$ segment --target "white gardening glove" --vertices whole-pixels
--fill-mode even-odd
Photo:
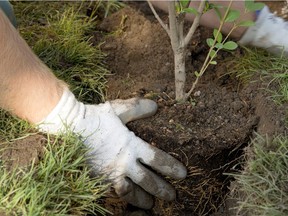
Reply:
[[[270,12],[269,8],[266,5],[260,12],[256,21],[254,25],[248,28],[247,30],[239,41],[240,44],[245,45],[251,45],[257,47],[263,48],[275,54],[280,55],[283,53],[286,56],[288,56],[288,22]]]
[[[80,134],[85,144],[90,149],[89,156],[89,162],[95,175],[104,173],[111,182],[117,194],[129,203],[142,208],[148,209],[153,206],[153,200],[152,195],[168,201],[175,199],[175,192],[174,188],[155,173],[147,168],[147,166],[159,173],[177,179],[181,179],[186,177],[186,168],[178,161],[167,153],[152,146],[140,139],[123,124],[136,119],[152,115],[156,112],[157,106],[155,102],[147,99],[142,99],[118,100],[97,105],[85,105],[77,100],[69,90],[65,90],[61,99],[58,104],[54,109],[38,126],[41,131],[56,134],[64,132],[68,125],[75,133]]]

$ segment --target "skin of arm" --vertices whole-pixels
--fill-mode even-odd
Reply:
[[[0,45],[1,49],[0,57],[1,61],[0,68],[0,89],[1,93],[0,98],[0,107],[9,111],[21,118],[27,120],[32,123],[37,123],[47,116],[56,105],[60,99],[66,84],[62,81],[56,78],[49,68],[38,58],[9,21],[2,10],[0,8],[0,24],[1,28],[0,37]],[[209,11],[203,15],[200,21],[200,24],[207,27],[214,28],[219,27],[219,20],[214,11]],[[255,13],[245,13],[244,1],[233,1],[232,8],[241,11],[241,19],[250,20],[255,20]],[[165,11],[169,10],[166,1],[151,1],[155,6]],[[243,35],[247,28],[238,28],[232,33],[232,37],[239,39]],[[227,33],[231,28],[231,23],[226,23],[223,28],[223,33]],[[211,1],[212,3],[227,6],[229,2],[225,1]],[[192,1],[190,6],[198,8],[199,1]],[[190,14],[186,17],[188,21],[193,21],[194,16]]]
[[[65,83],[57,79],[48,67],[36,56],[9,21],[0,9],[0,45],[1,49],[0,56],[0,106],[23,119],[35,124],[41,132],[54,134],[65,133],[67,126],[76,134],[81,134],[80,138],[89,149],[87,164],[91,167],[91,175],[103,175],[111,182],[117,195],[133,205],[146,209],[153,208],[153,195],[165,200],[174,200],[176,196],[175,189],[157,174],[146,168],[142,164],[146,165],[171,178],[182,179],[186,177],[187,173],[185,166],[170,155],[138,138],[133,132],[129,131],[125,124],[130,121],[155,114],[158,105],[152,100],[135,98],[131,100],[121,100],[108,102],[96,105],[86,105],[78,101]]]
[[[39,122],[49,114],[59,101],[66,84],[55,77],[55,76],[51,71],[34,53],[10,22],[1,9],[0,10],[0,24],[1,28],[0,35],[0,45],[1,49],[0,56],[1,61],[0,68],[0,107],[11,112],[21,118],[33,123]]]

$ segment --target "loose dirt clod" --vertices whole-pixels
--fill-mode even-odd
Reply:
[[[42,135],[37,134],[39,135],[29,136],[26,138],[22,138],[6,144],[2,144],[1,149],[1,159],[4,163],[4,164],[7,169],[7,170],[11,170],[17,167],[25,167],[31,165],[33,161],[36,165],[42,157],[43,156],[44,148],[47,143],[47,142],[46,138]]]

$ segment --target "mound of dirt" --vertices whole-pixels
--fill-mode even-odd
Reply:
[[[234,55],[242,55],[241,50],[233,53],[221,53],[217,65],[210,68],[201,80],[190,102],[178,105],[174,100],[174,84],[173,55],[168,36],[155,19],[146,4],[147,3],[133,3],[104,20],[99,27],[99,31],[109,33],[101,49],[108,54],[107,63],[113,73],[109,78],[107,99],[125,98],[140,96],[155,100],[160,106],[155,116],[128,124],[129,128],[146,141],[169,153],[184,163],[188,169],[188,176],[185,180],[179,181],[168,180],[177,188],[177,199],[173,202],[168,203],[157,199],[154,208],[150,211],[146,211],[146,215],[209,215],[216,211],[229,191],[228,187],[231,180],[225,173],[234,171],[236,165],[239,161],[243,152],[243,148],[247,146],[255,132],[262,134],[272,135],[276,133],[283,133],[284,127],[285,112],[283,108],[277,106],[265,96],[266,92],[261,90],[265,83],[257,82],[244,86],[228,73]],[[210,29],[200,28],[196,33],[189,48],[187,56],[188,85],[187,89],[194,79],[193,72],[200,67],[207,53],[206,39],[211,33]],[[129,207],[118,208],[114,206],[111,210],[117,215],[128,215],[136,209]],[[230,214],[223,210],[218,215]],[[96,42],[100,40],[98,33],[95,38]]]

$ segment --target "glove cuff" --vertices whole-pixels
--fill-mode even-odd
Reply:
[[[83,117],[85,113],[85,105],[77,100],[73,94],[69,89],[64,89],[63,94],[57,105],[55,107],[50,113],[47,117],[37,124],[38,129],[43,132],[55,134],[61,133],[65,132],[68,128],[73,129],[73,125],[76,125],[78,120],[79,119],[83,118]]]

